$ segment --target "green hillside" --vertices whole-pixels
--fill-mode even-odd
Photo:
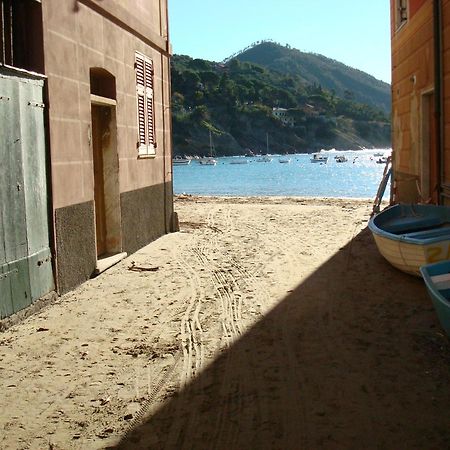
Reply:
[[[390,85],[364,72],[347,66],[339,62],[319,54],[307,53],[271,42],[263,42],[237,55],[236,59],[256,64],[286,74],[297,75],[308,84],[319,84],[325,89],[333,91],[339,96],[350,96],[356,101],[369,104],[383,109],[389,113],[391,109],[391,90]]]
[[[176,55],[172,59],[172,97],[174,154],[203,155],[209,153],[209,136],[211,132],[217,155],[245,154],[250,149],[256,152],[266,152],[266,136],[269,136],[269,153],[288,153],[312,151],[319,148],[334,148],[385,147],[390,145],[390,120],[385,110],[378,105],[357,102],[359,91],[345,91],[343,95],[325,88],[321,83],[308,81],[303,73],[287,72],[240,60],[241,55],[225,64]],[[292,123],[284,124],[273,115],[273,107],[284,108]]]

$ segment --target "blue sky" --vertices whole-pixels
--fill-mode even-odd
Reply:
[[[390,43],[390,13],[389,0],[224,0],[169,0],[170,36],[174,53],[215,61],[220,61],[254,42],[264,39],[271,39],[282,44],[288,44],[302,51],[319,53],[371,74],[377,78],[387,82],[391,80]]]

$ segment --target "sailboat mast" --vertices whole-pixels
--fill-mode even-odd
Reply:
[[[269,140],[268,133],[266,133],[266,154],[270,153],[269,152]]]
[[[212,138],[211,130],[209,130],[210,147],[210,157],[214,156],[213,155],[213,151]]]

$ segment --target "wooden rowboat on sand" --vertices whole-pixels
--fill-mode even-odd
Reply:
[[[369,228],[372,232],[378,249],[383,257],[395,267],[407,273],[420,276],[420,267],[429,264],[438,262],[443,260],[450,259],[450,208],[443,206],[410,204],[412,205],[399,204],[388,208],[371,218],[369,222]]]
[[[424,266],[420,270],[423,278],[441,324],[447,335],[450,337],[450,262],[449,260]]]

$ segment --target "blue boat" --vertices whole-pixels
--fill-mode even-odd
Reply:
[[[450,338],[450,261],[446,260],[441,262],[424,266],[420,270],[426,285],[436,311],[440,322],[446,333]]]
[[[428,264],[450,259],[450,208],[443,206],[410,204],[412,205],[399,204],[388,208],[371,218],[369,222],[369,228],[372,232],[379,251],[385,259],[389,261],[393,266],[407,273],[420,276],[420,267]]]

